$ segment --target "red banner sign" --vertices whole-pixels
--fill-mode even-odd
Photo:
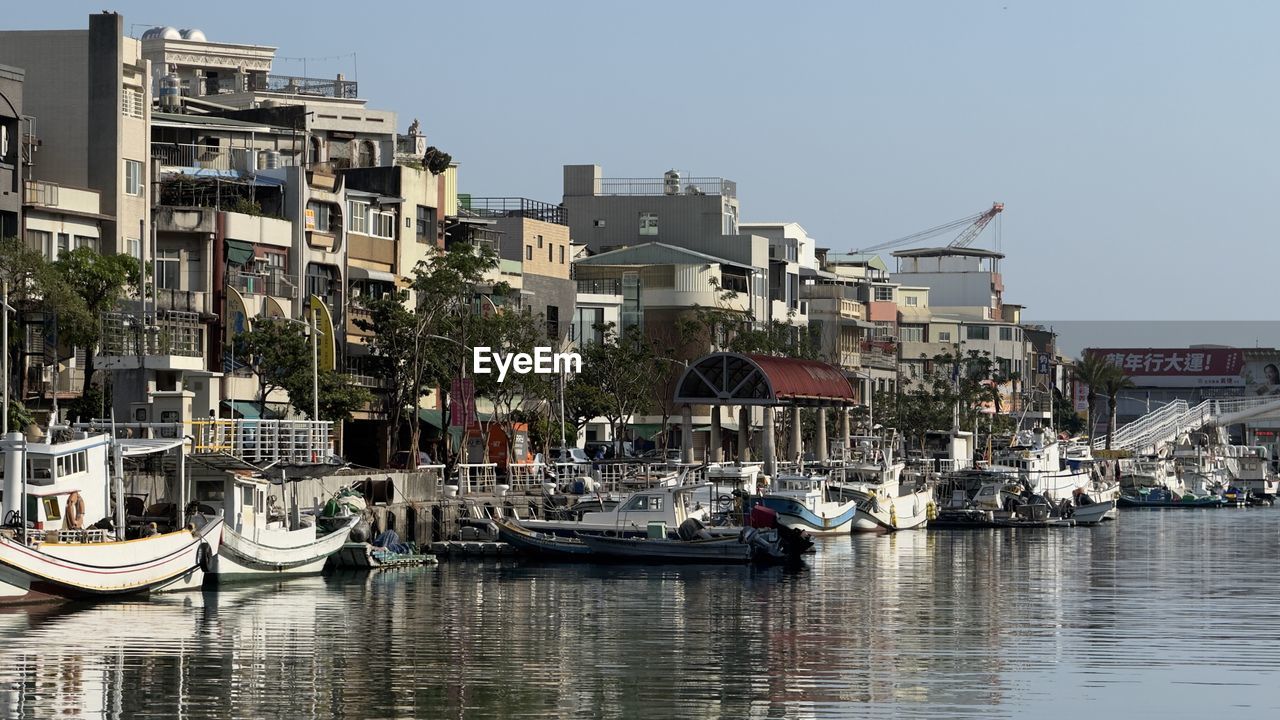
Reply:
[[[1241,373],[1245,367],[1244,352],[1236,348],[1089,348],[1086,353],[1101,356],[1143,385],[1156,386],[1174,385],[1217,386],[1237,386],[1245,384]]]

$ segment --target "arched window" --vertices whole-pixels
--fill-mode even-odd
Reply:
[[[320,138],[316,137],[311,137],[310,144],[308,164],[314,164],[322,162],[322,142]]]

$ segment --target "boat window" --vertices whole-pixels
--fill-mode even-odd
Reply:
[[[242,486],[242,505],[250,506],[254,504],[253,488],[250,486]]]
[[[51,496],[43,498],[44,510],[46,519],[52,521],[61,519],[60,507],[56,496]]]
[[[663,499],[661,496],[647,495],[637,495],[627,502],[622,509],[623,512],[654,512],[661,511],[663,507]]]
[[[29,463],[31,483],[36,484],[48,485],[52,480],[53,476],[51,460],[45,456],[40,458],[31,458]]]

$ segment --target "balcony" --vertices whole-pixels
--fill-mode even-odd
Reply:
[[[44,181],[38,181],[26,180],[24,184],[24,203],[30,205],[36,205],[48,207],[58,207],[60,185]]]
[[[567,215],[564,206],[518,197],[473,197],[463,194],[459,194],[459,207],[469,212],[471,216],[488,218],[505,217],[522,217],[567,226]]]
[[[248,90],[252,92],[267,92],[344,99],[358,99],[358,83],[340,77],[333,79],[278,75],[259,75],[250,75]]]
[[[34,365],[27,368],[27,386],[29,394],[40,397],[50,397],[55,391],[59,397],[71,397],[78,396],[82,393],[84,384],[84,369],[78,367],[64,368],[57,373],[56,382],[51,366]]]
[[[154,313],[129,313],[119,312],[105,314],[103,322],[103,334],[99,356],[100,365],[105,369],[132,369],[142,367],[144,362],[148,368],[199,370],[204,366],[204,340],[205,328],[198,313],[165,310]]]
[[[617,278],[610,279],[580,279],[576,281],[576,290],[577,294],[615,295],[621,295],[621,280]]]
[[[228,273],[227,280],[229,286],[247,295],[267,295],[280,298],[293,299],[297,294],[297,287],[282,272],[262,273],[253,273],[233,270]]]
[[[257,151],[251,148],[237,147],[225,147],[218,145],[184,144],[160,142],[151,142],[151,156],[160,161],[161,167],[172,168],[190,168],[251,173],[257,170]]]
[[[859,351],[861,366],[892,370],[897,368],[898,363],[896,345],[892,340],[870,340],[859,343]]]

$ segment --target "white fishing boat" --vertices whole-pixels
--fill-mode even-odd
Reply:
[[[783,475],[775,479],[775,489],[764,496],[761,503],[778,513],[778,523],[815,534],[841,534],[859,532],[881,533],[924,527],[934,511],[932,490],[924,483],[906,483],[902,481],[905,464],[895,452],[893,431],[889,430],[881,436],[851,437],[850,456],[827,467],[817,467],[811,474]]]
[[[221,549],[213,561],[210,576],[218,583],[321,573],[329,557],[342,549],[360,516],[352,514],[333,519],[334,528],[325,534],[318,531],[315,517],[301,513],[295,496],[291,508],[276,504],[271,481],[246,471],[229,471],[221,486],[222,514],[225,521]],[[197,490],[199,501],[215,501],[207,488]],[[282,476],[281,495],[287,501],[290,484]],[[198,483],[207,486],[214,483]]]
[[[28,443],[20,433],[10,433],[0,444],[4,454],[3,503],[4,528],[0,530],[0,605],[65,599],[97,599],[170,590],[199,588],[218,551],[223,527],[221,518],[212,518],[199,526],[189,525],[162,533],[152,524],[142,526],[140,536],[128,527],[123,478],[124,459],[176,450],[181,453],[182,440],[112,440],[109,436],[77,433],[64,442]],[[111,497],[115,498],[116,517],[109,517]]]
[[[1270,452],[1263,446],[1226,446],[1221,448],[1225,469],[1229,484],[1239,489],[1248,491],[1253,497],[1265,502],[1274,502],[1280,481],[1269,469]]]
[[[706,512],[695,512],[692,496],[704,488],[704,484],[663,485],[635,492],[613,508],[592,511],[590,502],[581,503],[584,507],[579,517],[570,519],[521,519],[521,525],[533,531],[569,537],[579,534],[594,534],[623,537],[646,535],[651,523],[664,523],[668,534],[673,534],[688,520],[700,520]],[[735,534],[740,528],[729,528]]]
[[[1009,446],[997,452],[993,463],[986,469],[1017,479],[1033,494],[1055,502],[1072,498],[1078,490],[1088,491],[1091,484],[1090,473],[1077,462],[1068,463],[1061,453],[1063,448],[1050,428],[1037,427],[1015,433]]]

